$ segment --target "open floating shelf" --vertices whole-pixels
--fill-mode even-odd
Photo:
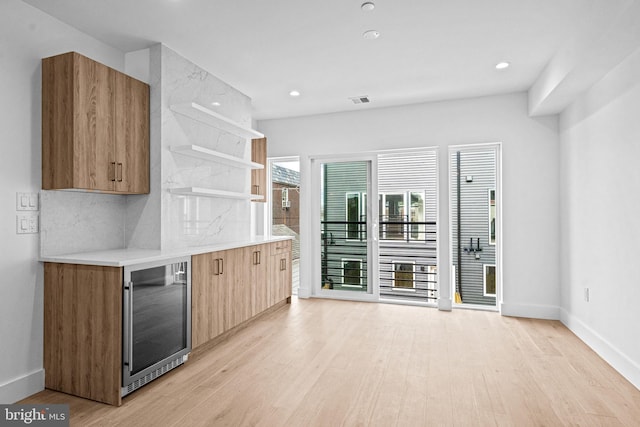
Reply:
[[[180,195],[187,195],[203,197],[214,197],[249,200],[260,200],[264,198],[263,196],[244,193],[232,192],[199,187],[182,187],[180,188],[175,188],[169,189],[170,193]]]
[[[207,125],[214,127],[238,136],[252,139],[265,137],[262,133],[243,126],[238,123],[219,114],[201,105],[194,102],[170,105],[171,110],[175,112]]]
[[[253,162],[223,153],[218,152],[207,148],[196,145],[181,145],[179,146],[171,146],[170,151],[199,159],[219,162],[233,166],[254,169],[264,169],[264,165],[259,163]]]

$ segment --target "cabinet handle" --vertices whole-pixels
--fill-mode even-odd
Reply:
[[[213,275],[217,275],[216,276],[221,274],[220,265],[220,263],[221,259],[219,258],[215,259],[213,259],[214,266],[213,271]]]
[[[109,173],[110,177],[113,177],[109,179],[113,182],[114,182],[117,180],[116,175],[116,162],[110,162],[111,167]]]
[[[224,261],[221,257],[219,260],[219,273],[220,275],[224,274]]]
[[[284,258],[280,260],[280,271],[282,271],[286,270],[286,259]]]
[[[117,180],[118,182],[122,182],[123,180],[123,163],[117,163],[117,172],[118,170],[117,176]]]
[[[253,185],[254,189],[255,189],[255,193],[253,194],[259,195],[260,193],[260,186],[256,184],[257,185]]]
[[[254,265],[258,265],[261,264],[261,251],[254,251],[253,254],[253,263]]]

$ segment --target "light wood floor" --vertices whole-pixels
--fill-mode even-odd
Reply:
[[[220,425],[301,426],[436,426],[440,425],[471,426],[640,426],[640,392],[602,360],[559,322],[502,317],[497,313],[462,310],[443,312],[431,308],[324,300],[298,300],[294,298],[293,303],[269,315],[208,351],[191,358],[186,364],[125,398],[123,407],[117,408],[46,390],[24,401],[30,403],[70,403],[71,425],[156,426],[216,426]]]

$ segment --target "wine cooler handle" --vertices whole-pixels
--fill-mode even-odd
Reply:
[[[133,335],[133,282],[129,282],[125,284],[124,303],[124,322],[125,326],[124,331],[124,337],[123,341],[124,345],[124,365],[128,367],[129,373],[133,372],[133,345],[132,341]]]

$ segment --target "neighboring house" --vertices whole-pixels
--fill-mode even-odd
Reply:
[[[496,158],[494,149],[463,150],[460,154],[460,222],[461,233],[460,252],[461,270],[458,266],[457,219],[458,212],[456,196],[457,192],[457,164],[456,153],[451,154],[451,190],[452,260],[456,273],[461,272],[461,295],[463,303],[496,306],[496,237],[495,233],[496,207]],[[453,281],[458,278],[454,274]]]
[[[271,172],[272,176],[272,225],[285,225],[299,235],[300,229],[299,225],[300,207],[300,195],[299,191],[300,179],[300,173],[296,171],[274,164],[273,163]]]

